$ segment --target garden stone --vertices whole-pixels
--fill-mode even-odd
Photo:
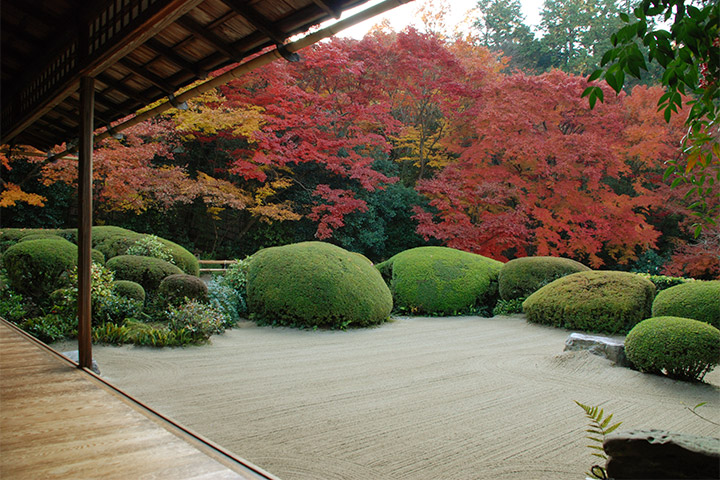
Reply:
[[[79,353],[77,349],[73,351],[62,352],[61,354],[75,363],[79,363]],[[92,359],[92,365],[91,370],[98,375],[100,375],[100,370],[98,365],[95,359]]]
[[[609,458],[607,462],[606,469],[609,477],[615,479],[720,479],[720,439],[668,432],[659,430],[637,430],[608,435],[603,446]]]
[[[622,341],[616,340],[608,337],[575,333],[571,333],[565,343],[564,351],[588,350],[592,353],[608,359],[620,366],[629,367],[630,364],[625,355],[624,344]]]

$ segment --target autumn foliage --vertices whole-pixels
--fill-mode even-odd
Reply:
[[[591,110],[581,95],[587,84],[586,78],[554,70],[537,76],[507,72],[506,62],[470,39],[451,39],[410,29],[399,33],[380,29],[360,40],[334,39],[303,51],[300,63],[278,62],[190,101],[189,108],[126,130],[124,140],[105,139],[95,151],[95,214],[138,214],[200,207],[216,229],[223,223],[236,243],[262,222],[269,226],[295,224],[293,237],[284,229],[285,243],[316,238],[338,242],[360,224],[368,237],[374,230],[367,224],[383,211],[402,212],[407,223],[426,240],[501,260],[531,255],[567,256],[597,268],[632,264],[642,252],[651,249],[677,250],[676,260],[667,269],[674,274],[720,275],[713,230],[701,241],[690,240],[686,233],[693,223],[681,201],[683,189],[672,190],[661,180],[665,162],[676,159],[683,130],[681,119],[667,124],[656,110],[661,88],[639,87],[618,97],[607,91],[606,101]],[[44,166],[35,182],[75,184],[77,166],[71,159]],[[7,181],[0,197],[3,207],[22,201],[38,205],[43,201]],[[409,195],[383,195],[388,186],[413,192],[419,201],[397,204]],[[0,157],[3,169],[12,169],[13,158]],[[377,233],[374,244],[389,242],[386,234]],[[383,257],[396,253],[387,245]]]

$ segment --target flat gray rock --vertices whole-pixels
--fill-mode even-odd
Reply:
[[[566,340],[564,351],[587,350],[594,354],[608,359],[621,366],[629,367],[630,364],[625,355],[624,346],[624,342],[607,337],[577,333],[571,333]]]
[[[73,351],[62,352],[61,354],[75,363],[79,363],[79,353],[77,349]],[[98,365],[95,359],[93,357],[91,370],[98,375],[100,375],[100,370]]]
[[[657,430],[637,430],[608,435],[603,446],[609,457],[606,468],[610,479],[720,479],[720,439],[711,437],[703,437]]]

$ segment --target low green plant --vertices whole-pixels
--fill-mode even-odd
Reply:
[[[628,360],[640,371],[649,373],[664,374],[672,378],[689,381],[702,381],[705,375],[720,362],[720,330],[704,322],[686,318],[665,316],[652,318],[642,321],[629,332],[625,340],[625,350]]]
[[[190,300],[181,305],[169,307],[167,314],[167,325],[170,331],[178,332],[182,332],[190,338],[192,343],[201,343],[207,341],[211,335],[223,332],[223,323],[222,313],[218,311],[209,305],[200,302],[196,300]]]
[[[247,315],[247,307],[244,299],[239,295],[237,291],[229,286],[219,282],[216,278],[208,282],[208,304],[223,314],[224,324],[225,329],[236,325],[242,315]]]
[[[648,279],[655,285],[656,289],[656,294],[663,290],[664,290],[673,286],[696,281],[696,280],[692,278],[676,277],[643,273],[638,273],[638,275]]]
[[[114,294],[110,296],[101,299],[93,303],[93,323],[99,324],[108,323],[121,323],[128,319],[138,318],[143,315],[143,302],[133,299]]]
[[[126,326],[108,322],[92,329],[92,343],[99,343],[117,345],[128,343],[130,339],[129,330]]]
[[[522,313],[522,305],[525,298],[517,298],[519,299],[506,300],[500,299],[497,303],[493,309],[492,316],[505,315],[510,315],[520,313]]]
[[[78,270],[76,265],[68,273],[68,287],[54,291],[50,297],[54,303],[53,312],[64,316],[70,319],[75,319],[77,314],[78,288]],[[114,286],[114,273],[101,264],[93,263],[91,266],[91,298],[93,310],[97,310],[101,302],[114,296],[113,292]],[[93,314],[93,323],[98,324],[95,316]]]
[[[124,254],[129,255],[145,256],[158,258],[172,264],[176,263],[168,247],[160,241],[158,237],[154,235],[144,235],[133,243],[130,247],[129,246]]]
[[[6,286],[4,288],[0,288],[0,317],[12,322],[16,323],[20,321],[25,317],[27,313],[22,295],[13,291],[10,287]]]
[[[19,324],[20,328],[42,341],[46,343],[50,343],[77,336],[77,323],[73,320],[57,314],[48,314],[43,316],[27,319]]]
[[[230,265],[222,276],[217,277],[217,281],[219,285],[230,287],[235,291],[239,301],[238,310],[238,314],[242,316],[248,314],[247,301],[247,280],[249,261],[249,257],[243,260],[236,260],[236,262]]]
[[[576,401],[574,402],[584,410],[586,417],[591,421],[585,432],[589,434],[584,437],[594,443],[586,446],[592,450],[592,455],[606,461],[608,458],[602,446],[606,436],[616,430],[622,423],[621,421],[611,425],[613,414],[606,416],[604,410],[598,406],[589,406]],[[604,467],[597,465],[593,465],[590,470],[586,473],[590,478],[606,480],[608,478]]]

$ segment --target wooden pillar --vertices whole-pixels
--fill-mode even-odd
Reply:
[[[91,236],[92,216],[92,185],[93,171],[92,167],[93,141],[94,89],[94,79],[90,77],[82,77],[80,85],[80,122],[78,176],[78,186],[79,210],[80,215],[78,233],[78,316],[79,320],[78,333],[79,367],[84,368],[92,368],[91,320],[92,316],[91,305],[91,252],[92,240]]]

